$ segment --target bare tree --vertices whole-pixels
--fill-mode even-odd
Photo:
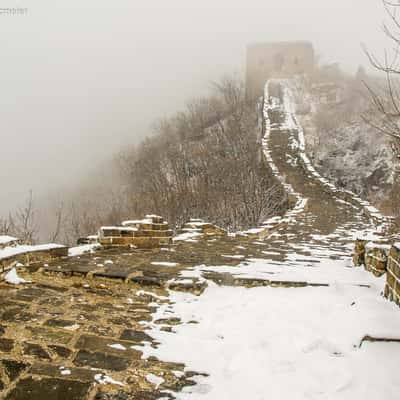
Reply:
[[[50,241],[54,243],[58,240],[61,234],[63,224],[64,220],[64,203],[60,202],[56,208],[55,213],[55,227],[50,237]]]
[[[15,213],[14,217],[10,218],[14,227],[15,232],[19,239],[23,242],[27,244],[33,244],[36,239],[37,229],[35,208],[34,210],[33,192],[30,190],[28,198],[23,206],[19,207]]]
[[[10,213],[8,217],[6,217],[0,218],[0,234],[5,235],[15,235],[15,227],[14,220],[11,214]]]
[[[385,50],[383,60],[372,54],[364,47],[366,53],[372,66],[385,74],[386,78],[384,87],[373,85],[364,81],[364,83],[370,94],[376,112],[368,115],[364,115],[363,119],[383,134],[386,135],[392,139],[392,148],[398,162],[400,162],[400,84],[399,80],[400,70],[400,17],[398,14],[400,10],[400,3],[387,0],[382,0],[383,5],[389,17],[390,23],[383,23],[383,30],[391,45],[392,49],[390,52]]]
[[[191,217],[200,217],[205,218],[227,228],[238,229],[254,226],[267,217],[284,209],[284,195],[276,187],[270,171],[260,156],[260,134],[259,111],[256,106],[256,99],[250,100],[246,95],[243,82],[235,78],[227,77],[212,85],[213,93],[208,97],[193,100],[187,103],[186,109],[171,118],[163,120],[156,125],[156,135],[148,139],[138,148],[119,158],[130,190],[130,209],[139,214],[154,212],[163,214],[174,224],[179,224]]]

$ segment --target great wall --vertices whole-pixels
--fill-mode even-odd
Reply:
[[[390,299],[399,302],[400,288],[400,247],[383,243],[382,233],[388,221],[375,209],[352,194],[338,190],[316,172],[306,155],[302,129],[297,119],[289,80],[272,80],[266,84],[261,113],[264,154],[277,179],[287,189],[292,207],[283,217],[276,217],[249,231],[231,234],[200,220],[191,220],[173,239],[167,225],[159,216],[148,216],[145,221],[128,221],[121,227],[106,227],[101,230],[100,241],[104,246],[88,246],[89,252],[72,257],[66,256],[64,248],[56,257],[48,254],[29,260],[27,253],[3,261],[3,268],[15,267],[15,261],[25,265],[17,270],[26,282],[18,286],[0,282],[2,309],[0,319],[0,397],[9,400],[86,399],[109,400],[173,398],[181,392],[196,394],[196,386],[214,376],[212,371],[195,370],[186,360],[186,354],[177,352],[174,362],[163,358],[163,348],[167,348],[180,333],[180,329],[200,329],[205,320],[183,319],[176,310],[175,292],[201,298],[208,295],[207,287],[228,287],[244,295],[240,288],[271,288],[266,294],[272,298],[275,293],[290,293],[297,297],[305,287],[314,290],[316,303],[319,293],[330,293],[328,304],[337,298],[346,313],[366,296],[368,305],[376,301],[376,308],[361,307],[357,314],[351,314],[358,341],[349,340],[356,349],[366,342],[400,340],[400,321],[394,321],[388,332],[362,323],[369,318],[379,321],[396,318],[397,308],[387,300],[379,302],[379,289]],[[329,350],[331,356],[347,356],[346,349]],[[385,282],[356,265],[363,265],[378,276],[386,273]],[[357,239],[355,266],[352,262],[353,250]],[[359,390],[359,382],[355,382],[351,390]],[[340,382],[340,390],[345,391],[348,387]],[[340,291],[330,292],[339,286]]]

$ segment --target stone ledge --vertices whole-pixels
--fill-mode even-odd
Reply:
[[[30,250],[6,257],[0,259],[0,266],[3,271],[18,263],[24,264],[25,266],[37,263],[43,263],[51,261],[60,258],[68,256],[68,247],[62,246],[63,247],[58,247],[44,250],[40,249],[36,250]]]

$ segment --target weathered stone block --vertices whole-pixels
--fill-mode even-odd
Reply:
[[[67,344],[72,338],[72,334],[64,330],[58,329],[47,328],[38,326],[29,327],[25,328],[32,332],[31,333],[33,339],[46,341],[47,342],[59,344]]]
[[[77,381],[67,380],[52,378],[47,378],[39,380],[29,377],[20,381],[16,387],[10,392],[6,398],[6,400],[55,400],[53,399],[62,400],[81,400],[85,399],[90,387],[90,383],[84,383]]]
[[[121,227],[101,227],[99,231],[99,241],[104,247],[124,246],[128,246],[132,245],[141,248],[154,248],[169,244],[172,239],[172,232],[167,224],[162,217],[149,215],[144,220],[134,220],[124,221]]]
[[[23,354],[31,356],[40,359],[47,360],[51,360],[51,358],[47,351],[41,346],[37,344],[33,343],[24,343],[23,346]]]
[[[138,247],[136,248],[149,249],[156,248],[161,246],[170,244],[172,239],[173,238],[167,237],[160,237],[162,238],[154,237],[133,237],[129,238],[123,237],[105,237],[100,240],[101,244],[105,247],[124,246],[128,246],[132,245]]]
[[[226,236],[228,231],[215,225],[204,221],[200,219],[192,219],[188,221],[190,222],[185,223],[181,229],[180,228],[180,233],[196,232],[201,233],[207,235]]]
[[[356,267],[357,266],[365,265],[365,247],[368,242],[367,240],[357,239],[355,243],[355,247],[353,257],[353,263]]]
[[[364,265],[366,270],[372,272],[375,276],[379,276],[383,275],[386,271],[389,251],[391,246],[383,244],[378,244],[370,242],[365,245],[365,252],[364,261],[365,261]]]
[[[136,343],[127,341],[88,335],[82,335],[78,340],[75,346],[76,348],[93,352],[99,352],[116,355],[120,357],[125,358],[134,359],[132,358],[140,359],[142,353],[139,351],[130,347]]]
[[[0,341],[0,352],[7,352],[7,353],[11,352],[14,346],[14,341],[11,339],[1,338]]]
[[[0,361],[3,366],[5,371],[5,372],[8,377],[10,381],[14,381],[29,365],[27,363],[15,360],[9,359],[4,359]]]
[[[133,330],[129,329],[125,329],[122,333],[120,337],[120,339],[125,340],[127,340],[139,343],[144,341],[151,342],[153,341],[153,338],[144,332],[142,331]]]
[[[108,354],[97,352],[92,352],[84,350],[79,350],[73,362],[75,365],[83,367],[88,367],[104,369],[114,371],[121,371],[125,370],[130,366],[131,360],[124,358]]]

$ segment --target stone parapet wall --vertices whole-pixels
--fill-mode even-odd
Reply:
[[[226,230],[213,224],[206,222],[201,219],[190,219],[189,222],[185,223],[179,231],[181,234],[189,232],[197,232],[202,234],[209,235],[226,236],[227,232]]]
[[[162,217],[154,215],[147,215],[143,220],[131,220],[122,222],[121,226],[109,226],[101,227],[99,231],[99,243],[105,247],[120,246],[135,246],[139,248],[153,248],[169,244],[172,240],[172,231],[167,223]]]
[[[37,263],[44,263],[49,262],[56,259],[68,256],[68,247],[58,247],[52,249],[33,251],[29,251],[11,256],[9,257],[0,259],[0,267],[1,271],[5,271],[14,265],[18,263],[25,265],[29,265]]]
[[[389,300],[394,301],[398,305],[400,305],[400,242],[391,247],[388,257],[387,266],[387,276],[385,288],[384,293]]]
[[[353,257],[353,262],[355,266],[360,266],[364,265],[364,269],[379,277],[386,273],[386,281],[384,291],[384,296],[398,305],[400,305],[400,243],[390,244],[370,242],[362,239],[358,239],[355,244],[355,249]]]
[[[383,244],[378,244],[372,242],[365,244],[365,269],[370,272],[371,272],[376,276],[381,276],[386,273],[387,267],[388,257],[391,246]]]
[[[170,244],[172,239],[169,237],[105,237],[100,240],[101,245],[105,247],[124,246],[129,246],[131,245],[137,247],[137,248],[148,249],[154,248]]]

